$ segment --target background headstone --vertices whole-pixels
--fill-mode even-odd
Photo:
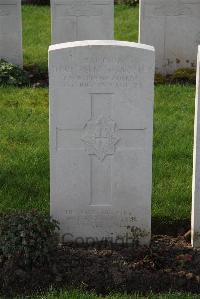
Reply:
[[[114,39],[114,0],[51,0],[52,31],[52,44],[67,42],[72,41],[87,40]]]
[[[195,109],[194,133],[194,140],[193,161],[193,174],[192,195],[192,225],[191,223],[192,229],[192,245],[195,247],[200,247],[200,47],[198,48],[197,67],[196,92]]]
[[[140,0],[140,25],[139,42],[151,45],[155,47],[156,55],[156,73],[169,74],[180,68],[195,68],[196,64],[196,59],[198,44],[200,44],[200,1],[192,0],[187,1],[185,0]]]
[[[0,58],[12,63],[18,65],[22,67],[23,63],[22,42],[22,31],[21,8],[21,0],[0,0]]]
[[[154,74],[155,69],[154,60],[154,49],[149,46],[133,43],[113,41],[82,41],[51,46],[49,52],[50,97],[51,181],[51,215],[60,222],[62,235],[66,234],[64,240],[80,238],[100,241],[105,238],[114,242],[130,242],[137,239],[142,243],[148,243],[150,239],[151,223],[152,153]]]

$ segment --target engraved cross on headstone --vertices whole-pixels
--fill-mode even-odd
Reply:
[[[101,16],[103,13],[102,8],[109,3],[107,3],[103,1],[99,3],[95,3],[92,1],[84,1],[80,0],[82,1],[76,1],[63,4],[56,4],[56,6],[62,12],[60,16],[65,17],[70,17],[74,19],[74,40],[78,40],[79,39],[78,28],[78,24],[80,19],[84,17],[92,17]]]
[[[90,198],[88,204],[91,206],[108,206],[112,205],[112,163],[115,153],[119,151],[125,151],[133,149],[133,141],[136,135],[140,135],[145,133],[145,127],[133,129],[131,128],[120,128],[113,118],[113,93],[94,93],[89,95],[91,100],[91,117],[85,125],[84,128],[79,129],[57,128],[57,150],[64,148],[67,150],[82,150],[88,152],[90,159]],[[65,140],[64,144],[60,144],[59,140]],[[140,137],[143,139],[144,135]]]

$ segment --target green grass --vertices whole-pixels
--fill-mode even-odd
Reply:
[[[195,92],[195,88],[194,87],[174,85],[170,86],[161,85],[156,88],[155,104],[154,127],[154,144],[153,148],[154,152],[153,157],[153,217],[160,219],[164,218],[169,220],[190,219],[191,203],[192,165],[193,129],[194,104]]]
[[[48,60],[48,56],[47,51],[51,41],[51,32],[50,9],[48,6],[37,6],[23,5],[23,38],[24,60],[24,64],[27,66],[37,66],[41,71],[47,70]],[[138,29],[138,7],[134,8],[129,7],[120,5],[115,5],[115,39],[133,41],[137,41]]]
[[[49,205],[49,178],[48,155],[48,89],[14,88],[1,88],[0,91],[0,200],[0,211],[19,209],[29,210],[35,208],[41,211],[48,211]]]
[[[136,7],[130,7],[123,5],[116,5],[115,8],[115,39],[120,40],[133,41],[137,42],[138,41],[139,15],[139,11],[138,6]]]
[[[22,13],[23,19],[23,39],[24,61],[25,66],[31,66],[35,65],[41,70],[47,70],[48,60],[48,48],[51,42],[51,29],[50,12],[50,8],[47,6],[39,6],[23,5]]]
[[[35,298],[38,299],[56,299],[54,298],[63,299],[142,299],[146,298],[151,299],[188,299],[186,298],[199,299],[200,297],[200,295],[196,295],[184,294],[186,295],[180,294],[176,294],[160,295],[156,295],[152,294],[147,296],[131,295],[112,295],[104,297],[95,295],[93,294],[86,293],[86,294],[75,291],[73,292],[69,292],[61,293],[60,295],[56,295],[56,297],[53,296],[55,296],[54,294],[50,294],[46,296]]]
[[[200,299],[200,295],[194,295],[177,293],[171,294],[162,294],[158,295],[152,294],[144,296],[134,295],[123,295],[119,294],[119,295],[99,296],[92,293],[85,293],[78,291],[65,291],[67,292],[55,293],[50,292],[49,294],[31,297],[24,297],[23,298],[36,299],[190,299]],[[18,297],[14,299],[22,299],[22,298],[22,297]],[[4,298],[0,298],[1,299],[6,299]]]
[[[34,208],[44,211],[49,211],[49,178],[48,155],[48,89],[14,88],[0,88],[0,199],[0,210],[17,209],[27,210]],[[165,85],[156,86],[154,125],[153,183],[153,217],[160,220],[167,219],[173,220],[190,218],[191,202],[192,149],[193,136],[194,95],[195,89],[193,86]]]

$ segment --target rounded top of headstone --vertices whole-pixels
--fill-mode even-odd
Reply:
[[[148,50],[153,52],[155,51],[154,47],[145,44],[130,42],[125,41],[109,40],[87,40],[83,41],[79,41],[63,43],[51,45],[49,48],[49,51],[53,51],[70,48],[80,47],[84,47],[89,46],[87,47],[100,46],[108,46],[127,47],[131,48],[130,47],[139,49]]]

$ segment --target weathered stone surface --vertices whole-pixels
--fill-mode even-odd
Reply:
[[[130,242],[137,239],[142,243],[148,243],[150,239],[151,227],[151,196],[152,156],[153,104],[153,81],[155,68],[154,63],[154,51],[153,47],[133,43],[113,41],[82,41],[51,46],[49,52],[50,98],[50,122],[51,198],[51,215],[61,222],[61,231],[65,241],[77,239],[87,241],[87,237],[91,240],[100,241],[106,238],[113,242]]]
[[[197,49],[200,42],[200,1],[192,0],[141,0],[140,7],[140,27],[139,42],[155,46],[156,55],[156,72],[164,74],[169,74],[180,68],[195,68],[196,64]]]
[[[193,160],[193,174],[192,195],[192,224],[191,222],[192,228],[192,245],[195,247],[200,247],[200,47],[198,48],[197,67],[196,92],[195,109],[194,133],[194,139]]]
[[[51,0],[52,28],[52,44],[74,41],[89,40],[113,39],[114,23],[114,0]]]
[[[22,34],[21,11],[21,0],[0,0],[0,58],[17,65],[21,66],[23,65],[22,44]]]

